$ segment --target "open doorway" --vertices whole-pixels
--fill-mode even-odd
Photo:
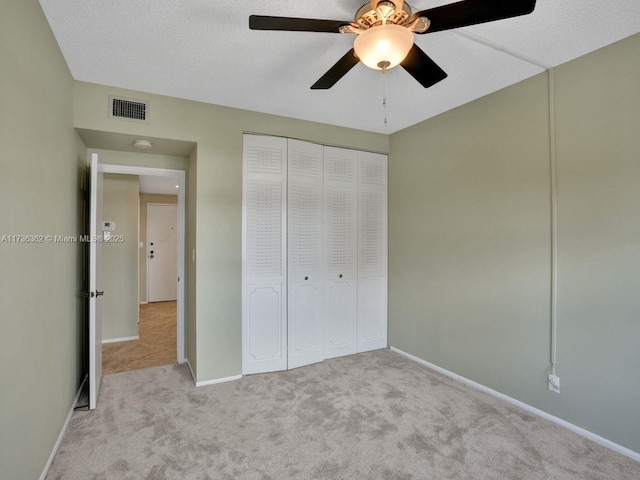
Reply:
[[[103,243],[103,285],[112,292],[109,299],[104,299],[102,321],[103,334],[102,357],[102,374],[106,375],[184,361],[184,190],[184,172],[144,168],[103,165],[103,219],[113,225],[112,241]]]

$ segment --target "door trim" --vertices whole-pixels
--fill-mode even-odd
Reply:
[[[185,264],[186,232],[185,224],[186,216],[186,172],[182,170],[163,169],[148,167],[141,167],[107,164],[101,164],[99,168],[100,172],[107,173],[167,177],[177,177],[179,186],[178,193],[178,202],[177,206],[178,212],[178,243],[177,248],[178,252],[178,276],[179,280],[178,284],[177,307],[177,359],[178,363],[185,363],[185,311],[186,307],[185,300],[186,285]]]

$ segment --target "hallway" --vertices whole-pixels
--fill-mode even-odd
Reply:
[[[176,363],[177,359],[176,350],[177,341],[176,336],[177,308],[177,302],[159,302],[140,305],[139,328],[139,340],[105,344],[103,346],[103,375],[111,374],[152,367]]]

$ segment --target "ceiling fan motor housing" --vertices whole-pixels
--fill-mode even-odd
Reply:
[[[366,29],[385,23],[399,25],[403,25],[411,15],[411,8],[407,3],[396,0],[390,1],[387,0],[377,1],[375,10],[372,6],[372,2],[368,2],[361,7],[356,14],[355,21],[361,28]]]

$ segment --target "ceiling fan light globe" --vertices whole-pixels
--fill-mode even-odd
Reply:
[[[378,70],[382,70],[382,64],[387,69],[392,68],[400,64],[405,58],[411,49],[414,43],[413,34],[410,30],[400,25],[388,24],[372,27],[358,35],[354,43],[355,52],[360,61],[370,68]]]

